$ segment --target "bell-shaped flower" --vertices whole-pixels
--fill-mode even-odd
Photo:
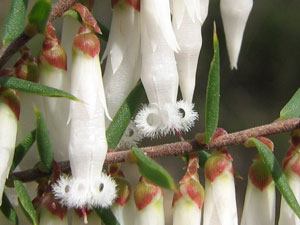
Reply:
[[[81,16],[87,20],[80,29],[73,43],[73,54],[71,70],[72,72],[71,93],[82,101],[70,101],[70,113],[69,117],[70,123],[70,130],[69,155],[72,177],[62,176],[53,187],[55,195],[61,202],[69,207],[81,208],[102,207],[107,207],[111,205],[116,196],[115,182],[107,175],[101,172],[107,152],[107,145],[105,129],[105,113],[108,115],[102,80],[102,74],[99,59],[100,43],[93,31],[100,32],[99,28],[96,21],[85,7],[79,4],[72,7],[79,12]]]
[[[204,218],[204,225],[237,225],[238,223],[235,189],[234,180],[234,173],[232,163],[232,159],[229,153],[224,149],[214,149],[211,157],[206,161],[205,166],[205,189],[204,212],[203,216]]]
[[[248,182],[245,199],[242,217],[241,221],[241,225],[251,225],[256,224],[271,225],[275,225],[275,210],[276,202],[275,185],[272,176],[267,167],[259,155],[254,160],[252,164],[249,169],[248,178]],[[273,151],[273,143],[269,139],[263,138],[259,138],[271,148],[269,149]]]
[[[188,164],[187,171],[185,175],[181,180],[179,185],[176,190],[174,194],[172,206],[173,206],[173,225],[199,225],[201,222],[201,212],[203,204],[204,198],[204,190],[202,186],[199,181],[199,177],[197,171],[199,166],[198,155],[196,154],[194,155],[190,155],[189,163]]]
[[[109,167],[109,174],[114,178],[117,185],[117,198],[116,198],[114,203],[111,207],[111,209],[118,221],[120,225],[133,225],[134,223],[134,217],[135,211],[134,204],[134,200],[129,182],[126,180],[124,175],[120,168],[121,164],[111,164]],[[127,216],[130,215],[132,216]]]
[[[299,141],[300,131],[299,129],[292,132],[292,145],[287,153],[283,162],[283,169],[288,182],[298,202],[300,202],[300,169],[299,171],[300,165],[300,143]],[[278,225],[284,225],[289,224],[298,225],[300,224],[300,220],[294,212],[287,203],[283,197],[281,199],[280,213]],[[298,138],[294,138],[293,135],[298,136]]]
[[[17,91],[2,87],[0,89],[0,206],[2,203],[2,197],[6,180],[9,174],[10,169],[14,155],[15,146],[17,133],[17,125],[19,120],[20,110],[20,102],[16,92]],[[8,74],[4,71],[0,71],[0,76]]]
[[[50,24],[48,24],[43,45],[43,49],[41,54],[39,58],[40,78],[40,83],[42,84],[68,92],[70,91],[70,85],[67,72],[67,61],[66,54],[55,34],[55,28]],[[68,150],[69,132],[69,127],[67,123],[69,112],[69,100],[62,98],[49,98],[45,97],[43,99],[45,114],[51,138],[54,144],[54,149],[55,159],[64,160],[68,160],[68,155],[67,148]]]
[[[135,219],[135,225],[164,225],[165,223],[164,219],[163,196],[162,189],[158,186],[152,183],[145,178],[141,177],[140,181],[136,188],[134,192],[134,196],[135,204],[137,209]]]
[[[231,69],[237,69],[237,63],[243,37],[243,35],[247,20],[253,5],[253,0],[238,0],[240,1],[232,0],[220,0],[220,7],[221,13],[224,29],[226,40],[227,48],[229,56],[230,61]]]
[[[199,56],[202,44],[202,36],[201,31],[202,25],[206,18],[208,10],[208,0],[172,0],[172,6],[173,26],[174,30],[177,40],[180,49],[175,55],[179,77],[179,83],[183,99],[185,101],[189,103],[193,103],[192,102],[195,86],[196,74]]]
[[[178,52],[179,48],[171,23],[170,8],[169,0],[143,0],[141,3],[141,45],[142,59],[141,78],[150,104],[139,111],[135,119],[135,122],[139,130],[144,136],[153,137],[161,135],[165,135],[171,132],[180,131],[187,131],[192,126],[197,115],[193,110],[191,104],[180,103],[180,107],[176,102],[177,98],[179,80],[175,58],[174,51]]]
[[[134,2],[130,1],[120,1],[112,1],[113,11],[112,20],[109,39],[102,59],[107,58],[105,70],[103,78],[103,82],[105,90],[106,99],[108,104],[108,110],[111,116],[114,117],[120,107],[130,92],[136,85],[140,77],[140,69],[141,65],[140,56],[140,28],[139,1]],[[139,134],[134,124],[135,123],[130,123],[119,144],[118,148],[129,148],[135,145],[142,138]],[[110,120],[106,120],[106,128],[110,124]]]

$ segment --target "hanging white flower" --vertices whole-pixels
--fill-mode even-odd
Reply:
[[[140,17],[138,9],[139,9],[139,0],[133,7],[128,1],[113,1],[113,12],[110,33],[106,49],[105,50],[103,58],[107,57],[107,60],[103,80],[105,91],[106,99],[108,103],[108,109],[111,116],[114,117],[120,107],[130,92],[136,85],[140,77],[140,68],[141,64],[140,57]],[[118,148],[129,148],[135,145],[142,138],[139,134],[134,124],[135,123],[130,123],[119,144]],[[110,124],[110,120],[106,120],[106,128]]]
[[[204,215],[204,225],[237,225],[238,223],[236,201],[235,189],[232,163],[232,159],[228,152],[224,149],[220,149],[218,150],[214,150],[212,155],[205,164],[205,179],[206,177],[205,186]]]
[[[173,26],[174,30],[180,50],[175,55],[179,77],[179,82],[182,95],[184,100],[190,103],[192,102],[195,87],[195,83],[198,60],[202,44],[202,38],[201,29],[204,22],[206,18],[208,10],[208,0],[172,0],[172,6]]]
[[[283,169],[286,176],[289,184],[298,202],[300,202],[300,170],[299,172],[300,164],[300,143],[293,143],[293,146],[289,149],[283,162]],[[282,196],[281,199],[280,213],[278,225],[285,225],[287,224],[300,225],[300,220],[287,203],[285,199]],[[295,130],[298,131],[299,133],[299,130]]]
[[[134,192],[134,196],[135,204],[137,209],[135,219],[135,225],[164,225],[165,223],[164,219],[163,196],[161,188],[142,177],[141,177],[140,181],[136,188]]]
[[[70,91],[70,87],[69,78],[67,72],[67,61],[66,54],[55,34],[55,28],[50,24],[48,24],[43,45],[43,50],[39,57],[40,79],[40,83],[42,84],[68,92]],[[43,100],[46,120],[50,133],[51,139],[54,144],[54,153],[55,159],[62,161],[64,160],[68,160],[68,151],[67,153],[69,138],[69,127],[67,123],[69,112],[69,100],[62,98],[53,98],[45,97],[41,100]]]
[[[15,146],[17,131],[17,124],[19,119],[20,111],[20,104],[19,99],[16,94],[16,91],[2,87],[0,89],[0,197],[0,206],[2,203],[2,197],[6,180],[9,174],[10,169],[12,162],[14,154]],[[2,76],[2,71],[0,71],[0,76]]]
[[[82,100],[82,102],[70,101],[70,131],[69,156],[72,174],[72,177],[62,176],[58,182],[53,187],[55,195],[61,202],[69,207],[81,208],[100,207],[107,207],[111,205],[116,196],[116,185],[114,181],[104,173],[101,173],[107,151],[107,144],[105,130],[105,112],[108,116],[102,80],[102,74],[99,59],[100,43],[97,37],[92,31],[101,32],[95,20],[86,8],[79,4],[75,4],[74,8],[83,16],[88,17],[88,23],[84,23],[80,29],[73,43],[73,54],[71,71],[72,75],[71,92],[72,94]]]
[[[172,28],[170,13],[170,6],[168,0],[143,0],[141,3],[141,41],[142,61],[141,78],[149,101],[149,105],[140,110],[135,119],[135,122],[139,130],[144,136],[153,137],[160,135],[164,135],[171,132],[178,131],[188,131],[195,117],[185,120],[186,115],[194,115],[193,110],[191,105],[186,105],[181,109],[185,112],[181,114],[177,103],[178,83],[179,81],[174,52],[179,50],[175,35]]]
[[[243,35],[247,20],[253,5],[253,0],[238,0],[240,1],[232,0],[220,0],[220,7],[221,13],[225,34],[227,47],[230,61],[231,69],[237,69],[237,63],[243,37]]]

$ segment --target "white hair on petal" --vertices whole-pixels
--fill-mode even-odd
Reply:
[[[195,110],[194,112],[194,104],[181,100],[176,103],[177,109],[178,109],[180,114],[181,114],[180,125],[181,123],[181,129],[176,127],[174,127],[180,131],[188,132],[186,131],[188,131],[194,126],[195,122],[198,118],[198,114]],[[181,112],[182,111],[184,112]]]
[[[68,205],[69,194],[69,190],[71,182],[71,177],[67,175],[63,174],[65,175],[60,176],[60,177],[52,186],[52,191],[56,199],[59,199],[61,204],[64,205]]]
[[[142,140],[143,136],[141,135],[133,121],[130,121],[130,122],[121,139],[121,140],[118,145],[118,149],[125,149],[130,148],[134,146],[137,146],[138,142]]]

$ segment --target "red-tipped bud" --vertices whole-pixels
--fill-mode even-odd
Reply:
[[[117,6],[121,7],[125,4],[128,4],[129,5],[138,11],[140,11],[140,0],[112,0],[112,8],[119,7]]]

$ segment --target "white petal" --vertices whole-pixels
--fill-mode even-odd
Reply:
[[[173,225],[199,225],[201,222],[201,210],[199,210],[198,205],[193,202],[192,201],[185,198],[183,198],[178,201],[178,203],[177,201],[173,209]]]
[[[136,211],[135,213],[134,198],[132,194],[130,197],[130,199],[124,206],[120,206],[120,205],[115,203],[111,208],[111,209],[116,217],[120,225],[133,225]]]
[[[237,68],[238,58],[242,41],[243,35],[247,20],[253,5],[253,0],[238,0],[240,1],[232,0],[221,0],[220,3],[221,14],[225,33],[228,52],[230,60],[231,68]]]
[[[15,145],[17,132],[17,118],[8,105],[3,102],[0,102],[0,197],[0,206],[2,203],[2,196],[6,179],[8,176],[10,168],[14,154]]]
[[[215,179],[212,183],[206,178],[205,187],[204,215],[204,225],[237,225],[238,223],[237,214],[236,201],[234,181],[233,175],[228,171],[227,171]]]
[[[248,180],[248,184],[245,199],[242,217],[241,221],[241,225],[251,225],[256,224],[271,225],[275,225],[275,206],[276,202],[275,195],[275,186],[273,182],[271,183],[262,191],[257,188]],[[288,224],[290,223],[285,223]]]

